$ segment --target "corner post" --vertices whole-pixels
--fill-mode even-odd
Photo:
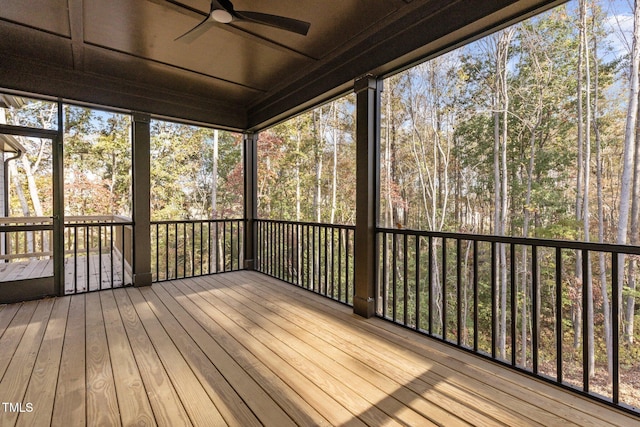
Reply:
[[[151,262],[150,213],[150,115],[134,113],[132,124],[132,149],[133,153],[132,166],[133,210],[133,283],[136,287],[152,285]]]
[[[255,226],[255,220],[257,216],[257,146],[258,134],[254,133],[244,133],[244,140],[244,216],[245,220],[244,241],[244,268],[248,270],[255,270],[256,264],[257,230]]]
[[[356,94],[356,151],[357,155],[356,166],[356,220],[354,261],[355,265],[355,281],[354,314],[369,318],[375,315],[376,272],[376,229],[378,217],[379,135],[380,94],[382,90],[381,82],[369,74],[354,80],[354,90]]]

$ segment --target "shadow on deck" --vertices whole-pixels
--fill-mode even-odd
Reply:
[[[0,306],[0,402],[14,402],[14,406],[0,408],[0,425],[220,425],[470,425],[637,425],[637,418],[557,388],[378,319],[360,319],[347,307],[257,273],[238,272],[158,283],[146,288],[127,288]]]

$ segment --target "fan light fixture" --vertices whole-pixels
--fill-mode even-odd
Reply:
[[[219,23],[226,24],[232,22],[233,18],[233,17],[228,11],[220,9],[216,9],[211,12],[210,17],[215,21]]]

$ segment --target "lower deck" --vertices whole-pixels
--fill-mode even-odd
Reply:
[[[119,287],[132,283],[131,268],[128,263],[122,261],[122,256],[116,251],[99,255],[95,254],[87,256],[65,257],[64,264],[64,281],[66,294],[98,290],[106,288]],[[0,282],[17,282],[15,286],[20,286],[20,281],[54,276],[54,261],[51,257],[44,259],[36,259],[24,261],[16,261],[0,263]]]
[[[0,306],[0,425],[164,425],[168,426],[267,425],[447,425],[574,425],[595,426],[639,424],[640,419],[560,389],[378,319],[356,317],[348,307],[258,273],[238,272],[159,283],[147,288],[127,288]]]

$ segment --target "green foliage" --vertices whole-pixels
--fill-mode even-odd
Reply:
[[[156,220],[179,219],[197,219],[212,218],[212,185],[217,184],[216,211],[217,218],[242,218],[243,199],[242,135],[235,133],[162,121],[153,120],[151,124],[152,130],[151,153],[151,202],[152,218]],[[213,177],[214,157],[214,140],[217,132],[218,150],[217,177]]]

